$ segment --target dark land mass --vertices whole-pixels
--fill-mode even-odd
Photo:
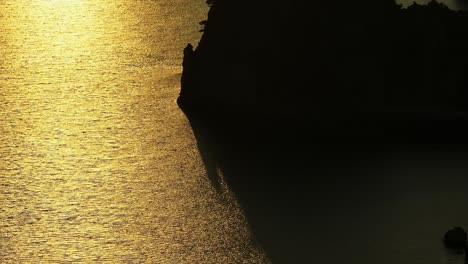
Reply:
[[[405,10],[391,1],[279,1],[275,0],[249,2],[217,0],[212,3],[207,21],[202,22],[203,36],[195,51],[189,44],[184,52],[182,88],[178,103],[190,120],[209,176],[215,187],[220,188],[220,180],[225,181],[237,196],[255,236],[274,263],[431,263],[415,261],[407,249],[415,246],[418,236],[442,246],[442,234],[449,226],[433,229],[444,222],[443,218],[456,219],[458,207],[444,204],[442,198],[426,202],[434,203],[432,212],[409,213],[409,218],[392,214],[392,202],[401,199],[399,194],[430,194],[434,186],[439,186],[438,196],[448,198],[459,189],[452,192],[443,175],[433,173],[441,160],[463,159],[466,155],[468,125],[468,13],[453,10],[435,2],[423,6],[415,4]],[[421,160],[424,172],[407,175],[391,175],[395,160],[406,159],[407,168]],[[468,171],[463,165],[458,171]]]

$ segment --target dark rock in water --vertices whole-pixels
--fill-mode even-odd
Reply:
[[[467,244],[467,234],[463,228],[459,227],[456,227],[452,229],[448,231],[447,231],[444,237],[444,243],[447,247],[460,249],[465,247]]]

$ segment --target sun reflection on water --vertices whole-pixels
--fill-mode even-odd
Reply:
[[[149,263],[235,263],[241,260],[258,263],[265,259],[252,242],[243,216],[232,195],[215,193],[206,177],[189,125],[175,104],[180,76],[180,52],[185,44],[199,37],[197,23],[207,14],[203,1],[198,5],[185,0],[170,1],[44,0],[13,0],[0,3],[0,43],[3,47],[0,53],[0,204],[0,261],[20,263],[104,262]],[[199,12],[190,21],[196,26],[190,27],[178,15],[189,13],[184,8]],[[171,12],[181,12],[170,16]]]

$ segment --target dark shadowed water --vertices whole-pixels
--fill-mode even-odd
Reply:
[[[262,127],[253,123],[241,128],[227,124],[225,128],[217,122],[210,130],[194,121],[194,130],[198,140],[207,147],[201,149],[214,182],[227,181],[235,192],[255,235],[261,242],[274,263],[314,263],[333,264],[337,263],[394,264],[463,264],[464,255],[445,248],[442,241],[444,233],[449,229],[456,226],[468,227],[467,193],[468,156],[466,149],[457,144],[435,144],[436,141],[447,142],[446,138],[424,138],[424,133],[416,136],[422,140],[409,140],[410,144],[405,144],[405,139],[392,134],[406,129],[400,124],[396,130],[385,130],[386,138],[379,138],[378,131],[359,130],[360,133],[368,133],[360,137],[356,135],[340,138],[342,131],[327,135],[321,134],[319,126],[294,122],[294,126],[288,126],[288,121],[283,121],[266,132],[252,137],[246,134],[250,127]],[[343,125],[342,129],[352,129],[349,125]],[[217,173],[215,169],[222,169],[222,174]],[[198,120],[192,116],[191,121]]]

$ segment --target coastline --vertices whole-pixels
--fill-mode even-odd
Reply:
[[[284,6],[278,1],[247,4],[224,0],[217,0],[211,8],[201,41],[194,51],[189,45],[185,51],[181,93],[177,102],[190,121],[210,179],[215,186],[224,180],[237,196],[256,238],[265,248],[273,263],[306,263],[317,260],[321,263],[415,263],[411,258],[430,259],[444,250],[438,244],[439,227],[454,219],[458,211],[445,209],[442,197],[452,197],[453,193],[438,194],[426,180],[439,179],[434,170],[421,174],[398,175],[388,178],[388,174],[399,169],[394,160],[401,155],[409,165],[424,171],[418,162],[427,167],[453,154],[460,160],[466,155],[468,124],[468,56],[468,13],[451,10],[433,1],[428,6],[414,5],[404,10],[390,1],[350,3],[308,3],[300,1]],[[408,213],[412,218],[404,218],[404,206],[394,204],[395,199],[403,204],[417,204],[422,208],[432,202],[439,217],[426,225],[420,223],[428,214]],[[415,252],[403,262],[403,255],[418,247],[411,241],[419,241],[415,234],[422,234],[428,244],[424,244],[424,257]],[[396,239],[395,231],[406,230],[405,239]],[[416,199],[419,195],[428,195],[427,204]],[[400,194],[407,188],[411,188],[415,196]],[[452,182],[447,175],[447,182],[440,180],[444,186]],[[393,215],[393,209],[402,214]],[[340,255],[335,253],[339,244]]]

